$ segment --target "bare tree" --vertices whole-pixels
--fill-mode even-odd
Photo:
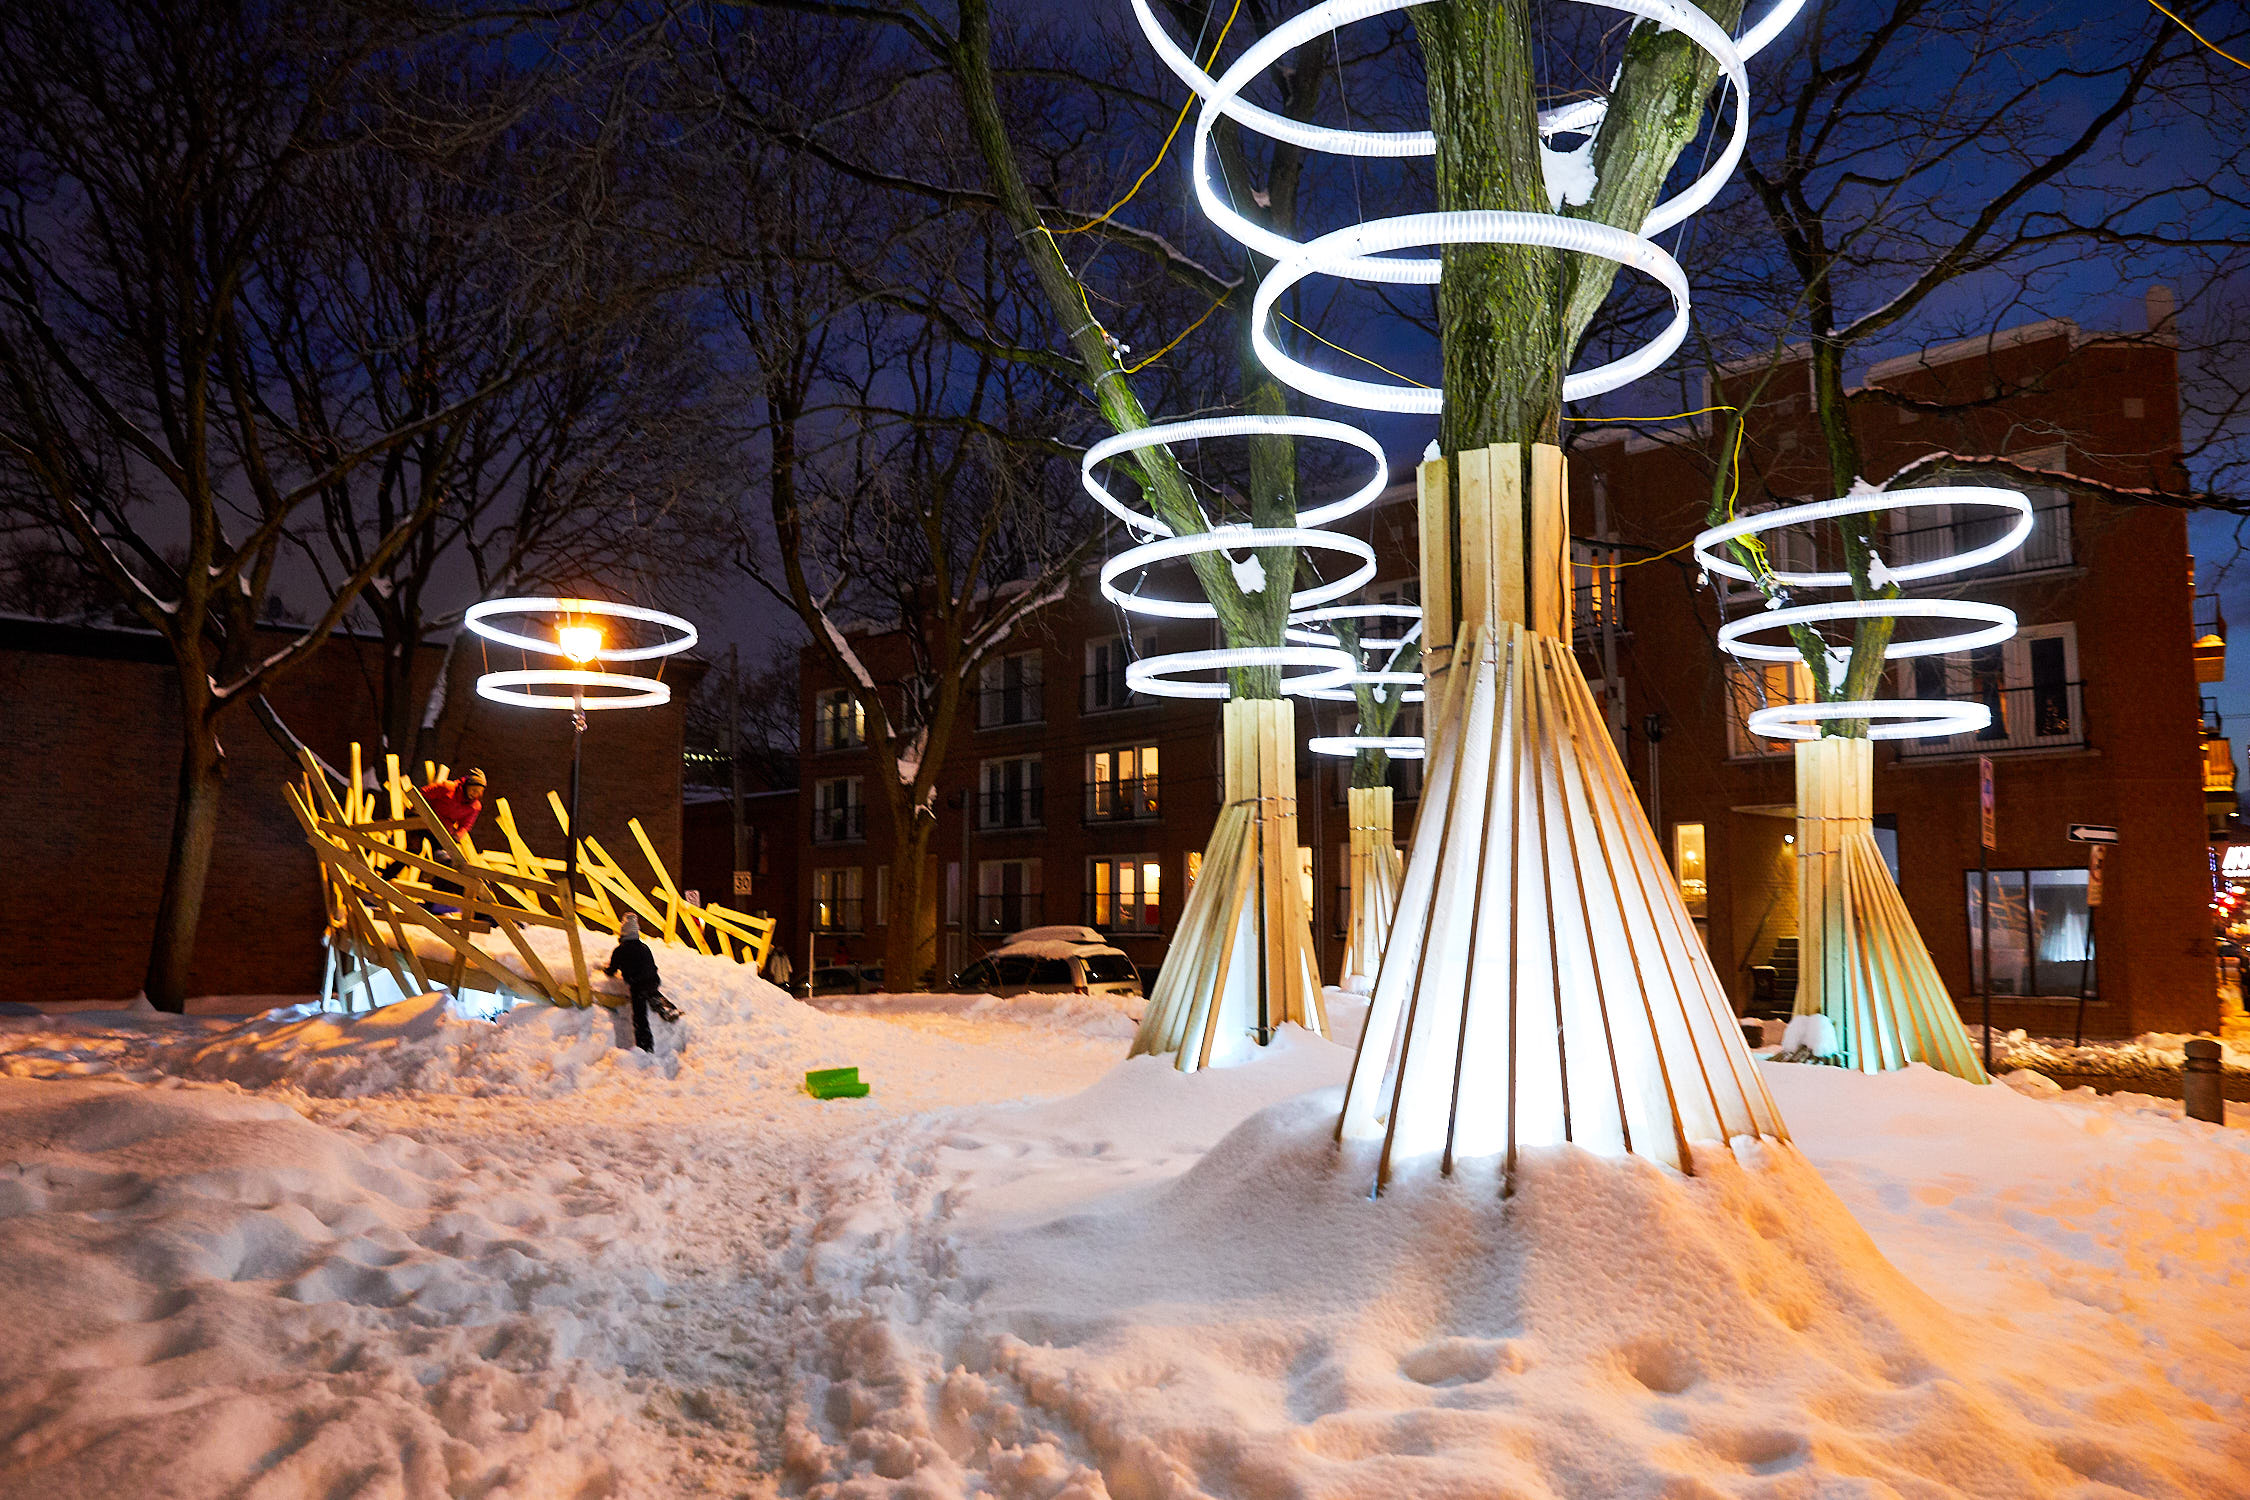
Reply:
[[[146,978],[149,999],[167,1009],[182,1004],[214,838],[229,713],[321,646],[363,590],[440,508],[435,486],[412,496],[302,627],[276,639],[260,629],[291,524],[330,485],[491,397],[497,382],[467,389],[411,415],[372,414],[325,436],[295,425],[271,332],[302,320],[281,302],[310,288],[269,279],[263,253],[277,237],[291,238],[317,164],[364,138],[353,92],[372,56],[409,38],[401,23],[330,5],[248,11],[217,3],[117,4],[8,10],[0,30],[0,441],[16,502],[30,504],[168,646],[184,724],[168,860]]]

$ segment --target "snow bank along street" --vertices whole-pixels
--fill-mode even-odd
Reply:
[[[1367,1166],[1331,1142],[1347,1048],[1292,1031],[1247,1066],[1182,1077],[1157,1059],[1122,1060],[1132,1022],[1099,999],[856,996],[816,1011],[732,967],[667,953],[667,985],[687,1015],[646,1059],[618,1048],[611,1016],[524,1008],[493,1025],[418,1003],[358,1018],[278,1014],[250,1022],[111,1011],[0,1018],[0,1257],[14,1292],[0,1337],[0,1495],[484,1496],[770,1494],[1078,1500],[1189,1496],[2250,1495],[2250,1320],[2242,1240],[2250,1225],[2250,1134],[2184,1122],[2162,1101],[1770,1064],[1764,1069],[1803,1154],[1703,1151],[1695,1178],[1564,1149],[1535,1157],[1504,1204],[1490,1173],[1406,1178],[1372,1202]],[[802,1094],[805,1069],[857,1064],[874,1094],[826,1105]],[[1858,1221],[1827,1223],[1815,1169]]]

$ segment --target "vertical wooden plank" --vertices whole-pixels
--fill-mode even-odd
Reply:
[[[1529,539],[1526,573],[1529,581],[1528,620],[1532,629],[1540,634],[1567,641],[1570,634],[1570,567],[1567,498],[1562,492],[1563,476],[1561,451],[1552,444],[1533,444],[1530,451]]]
[[[1488,630],[1494,621],[1493,532],[1496,522],[1492,500],[1494,449],[1464,451],[1455,457],[1459,582],[1458,616],[1462,631],[1477,626]]]
[[[1456,613],[1453,580],[1453,511],[1447,462],[1443,458],[1422,461],[1417,470],[1418,520],[1424,618],[1423,651],[1425,669],[1433,678],[1446,669],[1456,637]]]
[[[1525,500],[1521,444],[1496,444],[1487,450],[1490,456],[1491,487],[1488,501],[1494,518],[1490,529],[1491,551],[1487,565],[1493,578],[1495,619],[1503,623],[1530,624],[1526,580]]]

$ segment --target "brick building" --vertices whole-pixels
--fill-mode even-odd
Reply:
[[[2016,553],[1976,571],[1914,587],[1915,596],[1976,598],[2009,606],[2021,621],[2015,640],[1977,652],[1894,663],[1890,694],[1980,701],[1994,710],[1990,729],[1949,738],[1878,743],[1874,797],[1879,839],[1942,976],[1973,1021],[1980,894],[1977,757],[1989,754],[1995,769],[1998,847],[1992,858],[1995,1022],[2050,1034],[2071,1029],[2082,989],[2091,1034],[2208,1028],[2217,1024],[2205,805],[2231,807],[2232,764],[2200,685],[2223,676],[2224,622],[2195,592],[2183,510],[2159,504],[2119,505],[2062,487],[1998,479],[2032,499],[2036,526]],[[1793,769],[1787,746],[1747,734],[1742,718],[1759,704],[1809,696],[1803,667],[1774,664],[1756,673],[1715,653],[1718,605],[1687,556],[1619,571],[1614,632],[1584,637],[1589,679],[1613,676],[1629,765],[1736,1003],[1788,998],[1794,981]],[[1955,416],[1921,412],[1860,392],[1851,415],[1871,474],[1888,475],[1934,452],[1998,456],[2127,488],[2181,492],[2176,354],[2162,339],[2101,337],[2053,320],[1875,365],[1870,384],[1926,401],[1962,402],[2015,393]],[[1711,486],[1697,433],[1609,433],[1579,446],[1572,462],[1575,529],[1628,543],[1627,556],[1670,548],[1696,528]],[[1806,366],[1794,365],[1769,384],[1753,421],[1743,486],[1746,505],[1828,497]],[[1880,550],[1894,562],[1960,551],[1992,534],[1992,522],[1965,509],[1892,512]],[[2067,838],[2069,823],[2114,825],[2098,910],[2089,906],[2088,847]],[[1747,587],[1729,596],[1729,614],[1759,607]],[[2169,305],[2152,296],[2151,329],[2160,329]]]
[[[2036,510],[2036,528],[2016,556],[1956,580],[1956,592],[2010,605],[2024,624],[2016,641],[1972,659],[1904,663],[1894,691],[1991,701],[1993,732],[1879,748],[1875,807],[1907,901],[1955,995],[1975,993],[1969,952],[1977,755],[1997,763],[2000,847],[1994,859],[1996,1020],[2050,1031],[2069,1024],[2083,976],[2091,1031],[2208,1026],[2216,1020],[2205,852],[2206,765],[2232,767],[2198,688],[2223,672],[2223,622],[2196,614],[2183,511],[2026,484]],[[943,876],[946,969],[1021,927],[1074,921],[1101,928],[1147,969],[1158,965],[1217,810],[1218,715],[1209,703],[1142,699],[1125,692],[1123,624],[1088,578],[1008,658],[991,666],[945,770],[935,845]],[[1686,556],[1649,566],[1578,574],[1576,642],[1661,838],[1689,870],[1698,921],[1739,1006],[1785,985],[1795,930],[1788,747],[1744,734],[1745,709],[1801,687],[1786,668],[1749,680],[1716,654],[1717,606]],[[1866,395],[1853,408],[1870,466],[1887,475],[1935,450],[1999,455],[2132,488],[2182,490],[2174,351],[2160,341],[2102,340],[2058,321],[1876,367],[1875,383],[1930,401],[2017,392],[1958,419],[1909,412]],[[879,958],[887,910],[888,827],[868,809],[873,758],[860,742],[851,694],[810,651],[804,657],[801,921],[820,931],[823,957]],[[1586,563],[1674,548],[1701,527],[1710,484],[1705,429],[1599,433],[1572,450],[1573,527]],[[1745,506],[1827,494],[1803,371],[1773,380],[1754,415],[1743,469]],[[1300,829],[1326,972],[1341,965],[1347,762],[1299,756]],[[1343,526],[1373,542],[1380,564],[1369,600],[1418,598],[1412,487],[1400,483]],[[1978,519],[1914,510],[1890,545],[1915,556],[1973,545]],[[2100,911],[2086,909],[2085,850],[2064,837],[2068,821],[2118,826]],[[1208,624],[1164,621],[1134,629],[1133,655],[1217,644]],[[1348,729],[1348,708],[1299,704],[1299,738]],[[1402,831],[1417,809],[1419,766],[1394,766]],[[897,643],[874,638],[861,647],[878,679],[905,666]]]
[[[12,958],[0,971],[0,1000],[127,998],[141,989],[168,846],[180,731],[171,665],[159,639],[145,631],[0,619],[0,702],[7,705],[0,741],[0,935]],[[319,985],[322,915],[314,861],[281,792],[296,764],[244,705],[224,730],[228,764],[220,825],[188,988],[195,994],[306,995]],[[635,874],[642,863],[624,822],[637,816],[668,864],[680,855],[681,702],[704,667],[690,658],[666,663],[675,701],[663,708],[591,715],[585,742],[582,814],[590,831]],[[463,652],[454,664],[438,742],[446,763],[486,769],[491,800],[506,796],[535,850],[559,856],[563,842],[544,800],[550,788],[568,793],[570,716],[492,704],[474,695],[475,657]],[[380,642],[340,635],[272,689],[269,697],[282,720],[331,764],[342,764],[354,739],[371,748],[378,742],[371,685]],[[432,645],[418,663],[418,684],[432,682],[445,653]]]

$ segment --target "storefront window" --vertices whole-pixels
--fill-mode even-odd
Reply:
[[[1991,870],[1991,989],[1993,994],[2025,996],[2071,996],[2096,994],[2090,909],[2087,898],[2088,873],[2084,868]],[[1978,871],[1966,871],[1965,886],[1973,984],[1981,991],[1984,972],[1982,878]]]

